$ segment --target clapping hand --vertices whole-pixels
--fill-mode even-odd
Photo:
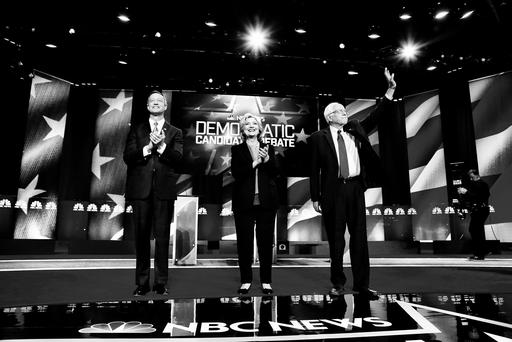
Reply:
[[[150,135],[150,144],[152,144],[154,146],[158,146],[163,142],[165,138],[165,134],[163,130],[159,133],[151,132]]]
[[[388,68],[386,67],[384,71],[385,76],[388,84],[388,88],[392,89],[396,88],[396,84],[397,85],[394,79],[394,73],[390,73]]]
[[[268,146],[263,147],[265,148],[259,148],[259,150],[258,155],[262,162],[265,162],[265,160],[268,156]]]

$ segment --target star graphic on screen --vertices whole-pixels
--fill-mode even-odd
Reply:
[[[93,152],[92,158],[91,169],[92,173],[100,180],[101,180],[101,166],[116,158],[110,157],[104,157],[100,155],[100,146],[98,142]]]
[[[118,208],[122,208],[124,210],[117,210],[114,208],[111,213],[109,217],[109,220],[123,213],[124,212],[125,204],[125,195],[120,195],[107,193],[107,194],[112,200]]]
[[[28,184],[26,188],[19,188],[18,191],[17,201],[22,201],[26,204],[28,204],[29,199],[42,193],[47,192],[44,190],[35,188],[37,187],[38,179],[39,175],[36,175],[32,181]],[[27,213],[27,206],[23,206],[19,208],[21,208],[26,215]]]
[[[305,103],[301,104],[296,104],[299,108],[298,113],[309,113],[309,106]]]
[[[298,133],[293,133],[295,134],[297,138],[296,142],[299,143],[301,141],[305,143],[307,143],[307,138],[311,135],[309,135],[304,132],[304,128],[302,128],[302,130]]]
[[[65,127],[66,121],[67,113],[63,115],[61,119],[57,121],[43,115],[43,117],[46,122],[50,127],[51,131],[43,138],[43,141],[49,139],[50,139],[56,136],[61,136],[59,137],[64,138]]]
[[[278,154],[284,157],[285,156],[284,154],[285,148],[281,146],[277,146],[276,148],[275,146],[275,154],[278,155]]]
[[[221,156],[222,161],[222,165],[220,166],[225,166],[223,165],[229,166],[230,164],[231,158],[232,158],[230,154],[231,153],[226,153],[225,155]]]
[[[31,87],[30,95],[35,98],[36,97],[35,90],[35,86],[39,84],[49,83],[52,82],[52,81],[36,75],[32,80]]]
[[[185,135],[188,136],[194,137],[195,135],[195,130],[196,132],[194,125],[192,124],[187,128],[185,129],[186,133]]]
[[[290,118],[286,118],[286,116],[283,111],[283,113],[279,116],[277,118],[277,122],[283,124],[285,124],[286,125],[288,120],[292,119]]]
[[[102,116],[107,114],[114,110],[118,110],[122,112],[124,104],[132,100],[132,97],[125,97],[125,93],[124,90],[121,90],[118,95],[114,98],[102,98],[102,100],[106,102],[109,106],[106,111],[102,114]]]

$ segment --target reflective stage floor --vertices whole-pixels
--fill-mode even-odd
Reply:
[[[26,306],[0,308],[0,338],[9,341],[53,340],[62,342],[71,340],[90,341],[104,339],[123,341],[161,340],[200,341],[319,341],[324,340],[393,341],[512,341],[512,294],[417,293],[413,294],[383,294],[377,301],[369,301],[356,294],[348,294],[338,297],[318,295],[197,298],[191,299],[152,299]]]

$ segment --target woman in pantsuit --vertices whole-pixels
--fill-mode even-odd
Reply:
[[[260,263],[260,278],[263,294],[269,294],[273,292],[271,284],[272,249],[274,234],[274,224],[278,204],[276,180],[277,174],[277,169],[274,156],[274,150],[272,146],[261,141],[263,127],[260,118],[247,112],[240,120],[240,127],[244,142],[231,148],[232,159],[231,164],[231,169],[234,180],[232,203],[236,227],[238,256],[241,279],[241,285],[238,291],[241,294],[248,294],[252,281],[252,259],[254,235],[254,226],[256,223],[256,238]]]

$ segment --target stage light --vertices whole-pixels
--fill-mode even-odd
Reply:
[[[74,28],[70,28],[68,32],[70,34],[75,34],[76,32]]]
[[[251,51],[256,54],[267,52],[268,46],[271,42],[270,35],[270,31],[268,28],[264,28],[263,25],[257,22],[256,24],[252,25],[248,25],[246,28],[246,32],[243,37],[245,44],[245,48]]]
[[[441,20],[445,18],[449,14],[449,10],[443,7],[439,7],[434,16],[435,19],[437,20]]]
[[[409,13],[403,12],[405,13],[400,14],[399,18],[404,21],[411,19],[412,17]]]
[[[122,22],[126,22],[125,23],[130,21],[130,19],[127,15],[123,14],[119,14],[121,15],[118,15],[118,19]]]
[[[378,29],[376,25],[371,25],[369,29],[368,37],[371,39],[376,39],[380,38],[380,33],[379,35]]]
[[[124,59],[119,59],[118,62],[119,64],[126,65],[128,64],[126,60]]]
[[[322,62],[323,64],[327,64],[327,60],[323,60]]]
[[[157,53],[155,52],[157,51],[153,50],[151,52],[153,55]]]
[[[156,38],[160,38],[161,37],[161,33],[160,32],[156,32],[155,35]]]
[[[348,75],[358,75],[359,73],[357,71],[353,70],[349,70],[348,73]]]
[[[208,81],[210,84],[213,83],[213,79],[211,78],[209,78]]]
[[[412,61],[416,59],[418,54],[419,54],[419,45],[411,41],[408,41],[403,43],[399,50],[399,57],[404,60],[407,61]]]
[[[49,48],[57,48],[57,46],[56,45],[51,43],[47,43],[45,46]]]
[[[206,26],[211,27],[215,27],[218,25],[212,20],[206,20],[205,23]]]
[[[435,70],[437,67],[438,66],[433,65],[429,65],[431,66],[428,66],[426,70],[431,71]]]
[[[404,21],[408,20],[412,18],[412,16],[409,10],[408,11],[408,6],[404,4],[400,12],[399,18]]]
[[[344,43],[340,43],[339,46],[340,49],[344,49],[345,48],[345,44]]]
[[[474,12],[474,10],[470,9],[465,9],[461,17],[459,18],[462,19],[466,19],[470,17]]]
[[[295,27],[295,32],[301,34],[305,34],[307,32],[304,28],[300,27],[296,28]]]

